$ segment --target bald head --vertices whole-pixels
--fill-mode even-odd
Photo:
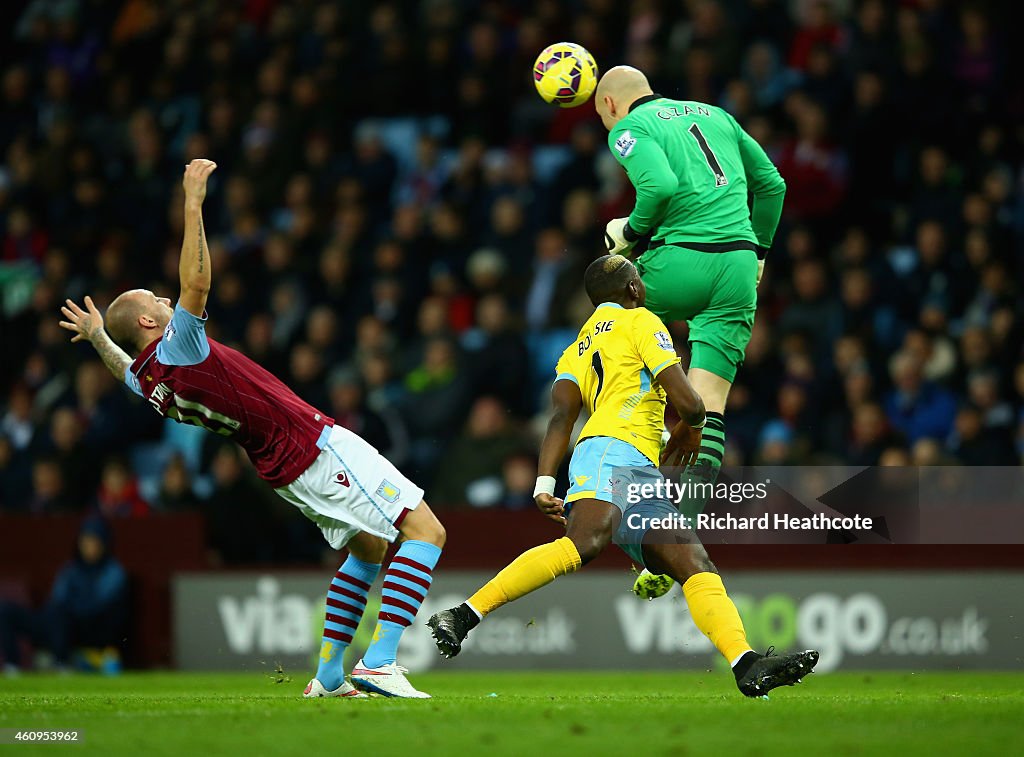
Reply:
[[[105,327],[111,338],[125,351],[134,356],[147,345],[161,336],[173,312],[170,301],[165,298],[157,298],[155,294],[149,290],[138,289],[127,291],[118,296],[107,309],[105,316]]]
[[[616,66],[607,71],[600,80],[595,94],[595,107],[606,128],[611,130],[617,122],[627,115],[631,104],[641,97],[654,94],[643,72],[630,66]]]

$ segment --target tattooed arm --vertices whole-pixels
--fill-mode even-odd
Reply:
[[[71,342],[77,342],[83,340],[89,341],[112,374],[119,380],[123,381],[127,367],[133,362],[130,356],[114,343],[105,330],[102,315],[90,297],[84,297],[85,311],[69,298],[61,309],[66,319],[60,322],[60,326],[74,333]]]
[[[198,317],[203,316],[211,284],[211,265],[202,216],[202,205],[206,195],[207,180],[217,166],[211,160],[197,159],[190,162],[186,167],[183,179],[184,200],[184,235],[179,265],[179,273],[181,288],[180,303],[184,309]]]

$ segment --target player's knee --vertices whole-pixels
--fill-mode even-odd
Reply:
[[[431,533],[431,543],[432,543],[439,547],[444,547],[446,542],[446,531],[442,524],[435,519],[435,527]]]
[[[718,572],[717,568],[707,555],[705,554],[704,558],[699,564],[700,570],[697,572],[702,572],[713,573],[717,574]]]
[[[687,573],[687,577],[700,573],[718,573],[717,568],[710,559],[705,549],[700,545],[695,545],[691,549],[687,559],[684,564]]]
[[[360,561],[373,564],[379,564],[383,562],[388,549],[388,543],[385,539],[366,533],[361,533],[350,541],[347,547],[350,554]]]
[[[443,548],[446,542],[446,530],[424,501],[420,506],[410,513],[403,524],[401,531],[402,536],[408,540],[423,541]]]
[[[569,536],[575,546],[580,557],[582,565],[585,565],[597,557],[607,545],[609,539],[607,535],[602,533],[588,533],[586,534]]]

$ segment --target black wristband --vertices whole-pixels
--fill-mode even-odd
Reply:
[[[623,228],[623,238],[629,242],[636,242],[642,235],[632,228],[627,219],[627,221]]]
[[[768,247],[763,247],[759,245],[755,245],[755,250],[758,260],[764,260],[768,251]]]

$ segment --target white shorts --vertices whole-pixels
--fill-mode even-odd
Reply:
[[[373,447],[356,434],[336,425],[331,431],[327,442],[317,458],[294,482],[275,490],[280,496],[300,509],[304,515],[315,523],[333,548],[339,549],[362,530],[392,542],[398,537],[398,526],[408,510],[414,510],[423,499],[424,491],[410,481]]]

